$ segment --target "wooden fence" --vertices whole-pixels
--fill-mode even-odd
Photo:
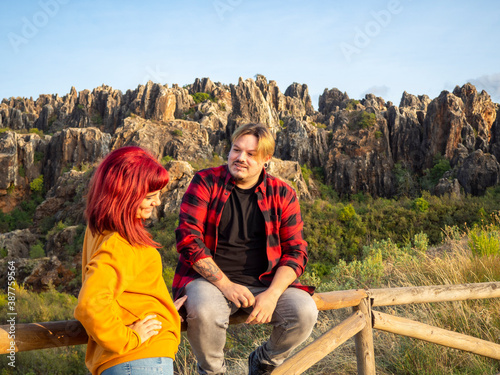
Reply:
[[[354,311],[351,316],[325,333],[313,342],[289,358],[272,372],[273,375],[290,375],[301,374],[354,335],[355,339],[358,375],[371,375],[376,373],[373,338],[373,329],[376,329],[402,335],[500,360],[500,344],[495,343],[399,317],[372,310],[373,307],[421,303],[457,301],[500,297],[500,282],[454,285],[338,291],[314,294],[314,298],[319,311],[351,307]],[[10,325],[0,326],[0,354],[7,354],[13,351],[24,351],[63,346],[86,344],[88,337],[82,325],[76,320],[67,321],[21,324],[15,325],[15,348],[12,348],[9,336]],[[238,315],[231,317],[231,324],[243,322],[246,316]]]

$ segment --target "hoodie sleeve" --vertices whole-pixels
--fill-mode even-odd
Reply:
[[[83,284],[78,299],[78,303],[74,313],[76,319],[80,321],[90,336],[103,348],[114,353],[123,354],[138,347],[142,343],[139,335],[125,324],[120,317],[117,303],[117,299],[136,277],[139,272],[140,262],[135,261],[135,249],[130,245],[113,236],[104,242],[92,257],[85,268]]]

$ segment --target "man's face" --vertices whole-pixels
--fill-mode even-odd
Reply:
[[[264,164],[270,160],[270,156],[262,158],[257,152],[258,140],[255,136],[248,134],[239,137],[233,144],[229,153],[228,162],[229,171],[235,180],[238,187],[245,189],[250,188],[256,184],[262,171]]]

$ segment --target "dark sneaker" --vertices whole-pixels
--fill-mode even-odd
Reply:
[[[249,375],[266,375],[271,374],[271,372],[277,367],[272,365],[260,363],[255,352],[252,352],[249,357],[248,363],[249,365]]]

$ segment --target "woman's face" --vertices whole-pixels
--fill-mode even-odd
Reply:
[[[155,206],[157,206],[161,203],[160,198],[160,190],[159,190],[148,193],[144,199],[141,203],[137,210],[136,218],[144,220],[150,218],[151,215]]]

